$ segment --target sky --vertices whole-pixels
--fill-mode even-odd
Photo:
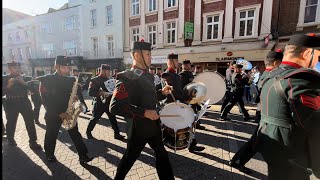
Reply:
[[[6,8],[21,12],[25,13],[26,14],[34,16],[34,15],[39,14],[43,14],[47,12],[50,7],[55,9],[59,8],[69,1],[67,0],[2,0],[3,9],[4,8]]]

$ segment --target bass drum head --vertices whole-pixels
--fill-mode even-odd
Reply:
[[[214,104],[220,101],[224,96],[226,92],[226,84],[224,78],[219,73],[213,72],[204,72],[199,74],[194,78],[193,82],[201,82],[206,85],[207,91],[206,95],[203,101],[204,102],[210,99],[209,104]]]
[[[174,130],[185,129],[183,128],[191,127],[191,125],[194,121],[195,119],[194,112],[192,109],[192,108],[185,104],[176,102],[178,103],[173,102],[166,105],[161,109],[160,113],[160,119],[163,124],[168,127]],[[161,117],[166,115],[179,115],[175,117]]]

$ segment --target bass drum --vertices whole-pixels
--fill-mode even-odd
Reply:
[[[202,82],[206,87],[207,88],[206,95],[203,101],[204,102],[210,99],[209,104],[214,104],[220,101],[224,96],[226,92],[226,84],[224,79],[221,74],[220,74],[216,72],[204,72],[199,74],[194,78],[193,82]]]

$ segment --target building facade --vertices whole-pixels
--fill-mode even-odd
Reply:
[[[88,0],[70,0],[64,6],[58,9],[54,9],[50,8],[47,13],[40,15],[34,16],[12,23],[3,26],[3,59],[8,60],[14,60],[23,63],[23,70],[26,74],[34,76],[36,71],[43,71],[47,74],[54,72],[54,58],[58,55],[64,55],[70,57],[74,60],[75,64],[73,68],[77,68],[83,71],[91,71],[94,73],[96,68],[103,63],[109,63],[112,67],[120,69],[123,58],[123,0],[116,1],[106,0],[102,1]]]
[[[191,0],[187,1],[183,0],[126,0],[125,5],[124,60],[129,65],[131,61],[130,54],[130,45],[132,41],[136,41],[142,38],[146,41],[152,43],[153,49],[152,53],[153,59],[152,63],[159,66],[165,67],[166,55],[173,52],[179,54],[179,62],[185,59],[190,59],[192,63],[197,64],[210,71],[217,71],[224,75],[227,67],[227,63],[232,60],[243,59],[250,61],[255,66],[259,66],[264,70],[264,65],[263,61],[268,51],[275,48],[278,41],[277,37],[272,37],[281,29],[274,29],[274,25],[279,8],[277,2],[281,1],[283,7],[288,10],[286,15],[281,14],[282,18],[279,27],[286,23],[285,18],[290,17],[290,13],[296,13],[289,11],[290,7],[285,7],[288,3],[280,0]],[[300,4],[308,3],[304,0],[292,0],[289,4],[295,1],[296,8],[301,9]],[[301,28],[296,16],[296,23],[294,26],[294,30]],[[305,31],[312,31],[308,28],[304,27]],[[318,16],[319,10],[319,4],[316,11]],[[319,19],[317,16],[315,25]],[[304,13],[300,10],[300,15]]]
[[[36,47],[35,38],[36,34],[35,33],[35,27],[33,23],[32,18],[28,18],[21,20],[7,24],[3,26],[2,35],[3,39],[2,40],[2,53],[3,55],[2,60],[3,74],[8,74],[7,67],[7,63],[13,61],[21,63],[22,71],[27,75],[32,75],[32,69],[28,60],[36,56],[36,50],[35,52]]]
[[[79,1],[69,0],[70,5],[77,5],[81,2],[81,8],[80,15],[82,24],[81,27],[81,32],[82,36],[81,39],[83,46],[83,55],[86,65],[86,70],[94,73],[96,68],[100,67],[101,63],[107,63],[113,67],[118,69],[121,68],[121,65],[123,57],[123,6],[123,0],[116,0],[118,1],[110,0],[85,0]]]

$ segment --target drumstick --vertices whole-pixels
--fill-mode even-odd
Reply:
[[[181,117],[181,115],[158,115],[161,117]]]
[[[177,106],[177,104],[176,100],[171,90],[169,90],[170,94],[174,101]],[[168,85],[169,86],[167,82],[165,79],[164,83],[165,81],[165,86],[167,86]]]

